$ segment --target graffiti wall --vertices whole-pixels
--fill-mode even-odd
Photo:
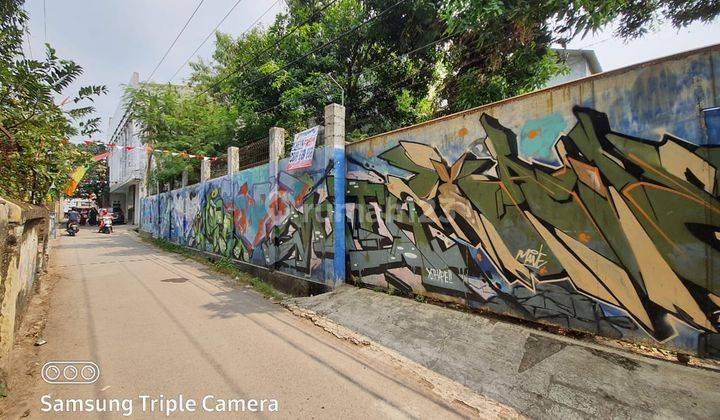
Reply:
[[[710,49],[575,82],[368,139],[347,147],[347,274],[356,281],[457,302],[523,318],[612,337],[644,341],[695,352],[720,355],[720,206],[718,202],[718,166],[720,162],[720,141],[703,122],[719,101],[715,93],[719,81],[713,71],[720,63],[720,52]]]
[[[287,170],[287,159],[279,161],[277,177],[270,173],[269,165],[262,165],[206,182],[146,198],[143,202],[143,218],[142,229],[155,236],[200,250],[274,269],[322,283],[332,276],[333,245],[332,238],[332,207],[328,191],[328,175],[331,168],[323,148],[317,148],[311,168]]]
[[[346,146],[346,264],[348,280],[363,284],[387,287],[571,329],[720,357],[720,210],[717,168],[720,164],[720,77],[712,70],[720,68],[720,48],[714,47],[596,76],[384,134]],[[275,168],[266,165],[146,199],[143,204],[143,230],[184,245],[325,283],[333,277],[333,193],[332,164],[326,148],[319,148],[311,168],[289,171],[285,159]]]
[[[146,232],[156,236],[157,234],[156,227],[157,229],[158,211],[157,196],[150,196],[142,199],[141,218],[141,229]]]

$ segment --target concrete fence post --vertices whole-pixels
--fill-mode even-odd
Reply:
[[[239,171],[239,148],[234,146],[230,146],[227,150],[227,166],[228,176],[232,177],[233,174]]]
[[[325,143],[328,153],[332,153],[334,195],[333,210],[334,255],[333,268],[333,286],[335,287],[345,282],[346,271],[345,256],[345,174],[346,170],[345,153],[345,107],[334,103],[326,106],[324,110],[325,128]]]
[[[186,168],[184,171],[183,169],[182,176],[181,187],[185,188],[188,184],[188,175],[189,177],[188,171]]]
[[[209,180],[211,177],[211,161],[208,159],[204,159],[201,164],[200,178],[201,182],[205,182]]]
[[[271,243],[269,255],[266,261],[269,269],[274,269],[277,258],[277,245],[276,240],[277,236],[276,229],[276,221],[278,210],[278,200],[274,199],[278,197],[278,186],[279,160],[284,157],[285,149],[285,137],[286,133],[284,129],[279,127],[272,127],[269,131],[269,160],[268,167],[271,186],[270,200],[269,202],[271,207],[268,210],[272,224],[270,236]]]
[[[269,158],[270,162],[276,162],[285,157],[285,141],[286,133],[285,129],[278,127],[272,127],[269,131]]]

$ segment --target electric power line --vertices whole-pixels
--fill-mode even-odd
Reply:
[[[392,62],[397,61],[442,42],[449,40],[455,36],[455,34],[451,34],[404,53],[388,61],[381,61],[365,69],[366,71],[370,71],[381,66],[385,66]],[[366,86],[359,89],[358,92],[362,92],[379,87],[383,87],[387,89],[395,86],[408,80],[416,75],[410,75],[388,86],[381,86],[383,83],[377,83]],[[257,112],[257,114],[263,114],[273,110],[282,106],[282,102]],[[297,99],[302,99],[316,93],[318,93],[313,91],[311,91],[301,96]]]
[[[597,41],[578,47],[577,49],[581,50],[589,47],[604,43],[614,39],[616,38],[613,36]]]
[[[384,15],[394,8],[407,0],[401,0],[383,10],[379,13],[342,33],[338,36],[332,39],[304,54],[272,72],[254,80],[238,88],[242,89],[264,80],[282,70],[306,58],[312,54],[334,43],[348,35],[356,31],[360,28],[370,23]]]
[[[43,15],[44,35],[44,43],[47,43],[47,21],[46,4],[46,0],[43,0]]]
[[[249,30],[253,28],[256,24],[260,22],[263,17],[273,8],[278,4],[281,0],[277,0],[267,8],[243,33],[242,35],[246,34]]]
[[[31,43],[29,31],[26,30],[25,32],[28,48],[29,53],[31,60],[34,60]]]
[[[229,77],[243,69],[263,54],[277,46],[285,39],[303,26],[310,22],[317,14],[321,13],[334,4],[339,0],[332,0],[332,1],[313,12],[311,16],[288,32],[280,38],[273,44],[258,53],[248,60],[242,63],[240,66],[209,86],[204,90],[195,96],[199,96],[207,92],[214,87],[228,79]]]
[[[200,44],[188,57],[169,79],[168,82],[169,84],[177,75],[188,63],[202,47],[218,29],[224,22],[234,10],[243,0],[237,0],[221,20],[217,24],[214,28],[203,40]],[[271,7],[278,3],[281,0],[276,0]]]
[[[198,4],[188,19],[167,50],[153,70],[150,75],[145,81],[149,81],[163,62],[187,27],[190,22],[197,12],[205,0],[200,0]]]

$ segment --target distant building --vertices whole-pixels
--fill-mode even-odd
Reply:
[[[550,87],[568,82],[602,72],[601,66],[594,51],[592,50],[566,49],[556,49],[555,51],[561,60],[564,60],[565,64],[569,67],[569,72],[565,74],[556,75],[549,80],[544,87]]]
[[[80,207],[89,208],[97,206],[94,200],[78,198],[71,198],[67,199],[62,199],[62,205],[63,213],[67,213],[70,209],[74,207],[76,208]]]
[[[126,105],[122,100],[114,115],[109,121],[108,142],[117,145],[109,151],[111,152],[108,158],[109,177],[110,207],[122,210],[127,224],[138,224],[140,219],[140,202],[147,194],[146,188],[147,166],[147,153],[145,153],[139,125],[132,117],[131,113],[126,110]],[[136,72],[132,74],[129,86],[134,87],[140,86],[139,76]]]

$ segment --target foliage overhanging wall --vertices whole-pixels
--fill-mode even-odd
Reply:
[[[347,277],[366,284],[388,287],[559,326],[720,357],[720,205],[718,195],[720,156],[720,74],[720,47],[716,46],[566,84],[379,136],[347,146],[346,227]],[[305,171],[287,171],[287,161],[281,161],[276,184],[266,165],[198,185],[145,199],[143,228],[171,241],[323,282],[332,278],[332,164],[324,149],[318,149],[313,167]]]

